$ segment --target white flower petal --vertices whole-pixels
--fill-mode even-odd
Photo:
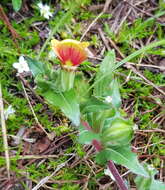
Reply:
[[[17,62],[15,63],[13,63],[13,67],[17,69],[19,68],[19,63]]]
[[[49,15],[45,14],[44,13],[44,17],[47,19],[49,19]]]
[[[24,57],[21,55],[19,58],[19,63],[21,63],[25,61]]]
[[[26,60],[25,60],[23,56],[20,56],[19,58],[19,62],[15,63],[13,63],[13,67],[16,68],[18,73],[23,73],[25,71],[26,72],[30,71],[29,67]]]
[[[18,69],[18,73],[23,73],[24,71],[25,70],[21,67],[19,68]]]
[[[39,3],[38,6],[40,8],[40,12],[41,16],[46,17],[44,18],[48,19],[50,19],[48,18],[53,16],[51,12],[50,11],[50,7],[47,5],[46,4],[44,5],[41,3]]]
[[[50,11],[50,7],[47,5],[45,5],[44,8],[45,11],[49,12]]]
[[[40,9],[44,8],[43,7],[43,6],[42,2],[41,2],[37,4]]]
[[[30,70],[28,65],[27,62],[24,66],[24,70],[25,72],[29,72]]]

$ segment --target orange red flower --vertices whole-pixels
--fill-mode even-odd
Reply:
[[[87,49],[86,49],[89,45],[89,43],[87,42],[80,42],[76,40],[72,40],[70,39],[59,41],[55,39],[51,40],[52,48],[54,51],[56,55],[61,62],[62,66],[71,67],[75,67],[79,65],[85,60],[86,60],[87,56]]]

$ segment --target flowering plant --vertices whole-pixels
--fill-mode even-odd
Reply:
[[[114,75],[115,66],[116,60],[114,51],[110,51],[101,63],[98,71],[95,76],[94,83],[91,85],[82,72],[78,71],[78,67],[87,57],[87,51],[86,49],[89,44],[85,42],[79,42],[75,40],[64,40],[62,41],[52,40],[52,48],[60,61],[61,67],[55,71],[50,65],[47,65],[27,57],[26,60],[38,86],[38,90],[48,103],[56,107],[59,107],[64,114],[71,120],[72,124],[78,128],[79,132],[79,142],[83,144],[91,144],[97,149],[96,160],[99,164],[108,164],[108,168],[111,174],[114,178],[120,189],[123,190],[129,189],[124,182],[117,170],[114,164],[119,164],[125,167],[134,173],[138,175],[135,181],[139,190],[140,188],[142,182],[148,183],[145,190],[156,188],[153,190],[164,189],[164,185],[154,179],[155,172],[148,171],[147,167],[140,164],[135,153],[132,152],[131,147],[131,141],[133,138],[133,132],[135,125],[129,120],[123,118],[120,110],[121,100],[118,82]]]

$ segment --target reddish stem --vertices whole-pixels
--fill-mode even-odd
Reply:
[[[89,122],[83,121],[81,121],[82,125],[89,131],[93,131],[92,130],[91,126],[87,123]]]
[[[115,179],[118,186],[121,190],[128,190],[128,189],[124,182],[117,169],[116,168],[115,163],[114,165],[113,161],[109,160],[108,163],[108,167],[110,171]]]
[[[92,142],[93,145],[98,152],[100,152],[102,149],[101,143],[97,140],[95,138]]]
[[[125,184],[117,169],[116,168],[116,167],[113,162],[114,161],[109,160],[108,163],[108,167],[110,171],[114,177],[117,184],[120,189],[121,190],[128,190],[128,189]],[[92,142],[93,146],[95,147],[98,152],[100,152],[102,149],[101,143],[97,140],[95,138]]]
[[[124,181],[120,175],[114,163],[112,162],[114,161],[109,160],[108,163],[108,167],[110,171],[114,177],[117,184],[120,190],[128,190],[127,186],[125,185]],[[92,142],[93,146],[95,147],[98,152],[100,152],[102,150],[102,146],[100,142],[98,140],[94,139]],[[82,123],[87,130],[91,130],[92,129],[87,122],[82,122]]]

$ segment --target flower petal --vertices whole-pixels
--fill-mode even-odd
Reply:
[[[43,9],[43,5],[41,1],[40,3],[37,4],[40,9]]]
[[[67,40],[59,41],[54,39],[51,43],[52,43],[52,47],[55,53],[60,60],[63,65],[77,66],[78,65],[82,63],[87,57],[87,53],[86,48],[88,47],[89,43],[87,42],[81,42],[74,40],[69,39]]]
[[[19,63],[27,63],[25,59],[24,60],[24,56],[20,56],[19,59]]]
[[[15,63],[13,63],[13,67],[16,69],[20,68],[19,67],[19,63],[17,62]]]

